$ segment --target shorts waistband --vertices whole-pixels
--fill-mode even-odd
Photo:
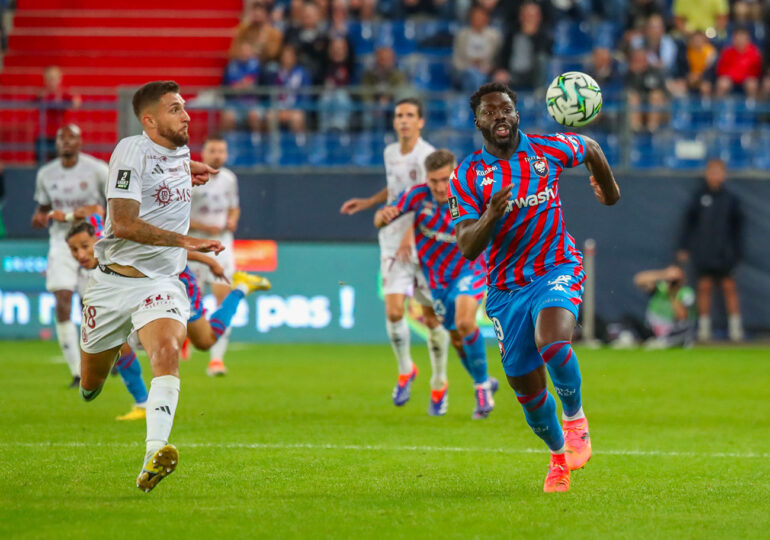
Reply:
[[[142,277],[140,276],[128,276],[118,273],[104,265],[100,264],[98,264],[98,268],[104,273],[109,275],[113,275],[124,278],[131,279],[139,279]]]

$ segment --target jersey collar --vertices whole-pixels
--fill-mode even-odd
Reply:
[[[514,152],[514,156],[519,152],[526,152],[530,148],[529,137],[520,130],[518,130],[519,138],[519,144]],[[488,152],[485,146],[483,146],[481,155],[482,159],[485,164],[491,164],[501,160],[497,157]]]
[[[174,150],[169,149],[163,146],[159,145],[152,140],[144,130],[142,134],[152,146],[155,150],[162,155],[165,155],[169,157],[182,157],[190,155],[189,147],[185,145]]]

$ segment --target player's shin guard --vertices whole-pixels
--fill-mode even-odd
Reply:
[[[447,382],[447,365],[448,361],[449,333],[440,325],[435,328],[428,330],[428,337],[427,341],[432,370],[432,375],[430,383],[432,390],[439,390],[443,389]]]
[[[164,375],[152,379],[148,396],[146,415],[147,430],[146,445],[148,454],[154,452],[168,443],[169,438],[178,401],[180,388],[180,379],[172,375]]]
[[[72,321],[57,322],[55,324],[57,336],[63,355],[73,377],[80,376],[80,353],[78,332],[76,327]]]
[[[210,319],[210,324],[218,339],[225,333],[230,326],[232,319],[235,315],[240,302],[245,296],[243,292],[239,289],[233,289],[225,298],[220,306],[212,315]]]
[[[125,385],[127,389],[134,399],[136,404],[143,407],[148,398],[148,392],[144,381],[142,377],[142,372],[140,364],[133,350],[129,354],[121,355],[117,360],[116,365]]]
[[[572,421],[581,410],[582,405],[581,398],[581,376],[576,356],[569,341],[558,341],[540,348],[540,354],[545,362],[556,391],[562,403],[564,416]]]
[[[481,335],[480,331],[477,327],[475,332],[463,338],[462,343],[464,355],[461,356],[461,360],[464,366],[472,378],[475,384],[480,384],[486,382],[488,378],[487,367],[487,360],[483,337]]]
[[[404,375],[409,374],[412,370],[412,361],[410,351],[410,330],[404,317],[396,322],[392,322],[386,319],[386,329],[392,348],[397,359],[399,374]]]
[[[554,399],[547,391],[547,389],[543,389],[540,393],[529,395],[516,394],[519,402],[523,407],[526,420],[528,424],[536,435],[541,438],[552,452],[563,452],[565,444],[563,432],[556,413],[556,404]]]

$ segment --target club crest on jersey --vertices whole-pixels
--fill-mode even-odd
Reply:
[[[448,200],[449,207],[452,218],[456,218],[460,216],[458,202],[456,196],[451,196]]]
[[[189,165],[187,161],[184,161],[183,164],[185,171],[188,174],[190,174],[190,169]]]
[[[88,183],[85,181],[81,181],[79,184],[80,189],[83,191],[87,190],[88,188]]]
[[[531,165],[534,171],[538,176],[543,177],[547,176],[548,172],[548,168],[547,161],[541,157],[536,160],[531,162]]]
[[[117,180],[116,184],[116,188],[125,190],[129,189],[131,172],[130,170],[118,170]]]
[[[417,169],[411,169],[409,173],[410,179],[414,182],[417,178],[418,173]]]

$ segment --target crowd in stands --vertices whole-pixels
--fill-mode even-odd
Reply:
[[[770,2],[755,0],[253,0],[246,3],[242,20],[236,29],[222,86],[233,91],[227,99],[231,107],[223,117],[222,129],[264,130],[272,121],[297,134],[311,127],[325,131],[364,127],[378,119],[356,114],[357,104],[386,104],[413,89],[471,91],[487,80],[507,81],[515,90],[540,92],[559,70],[578,69],[594,74],[608,100],[626,98],[635,112],[628,117],[635,132],[653,132],[667,122],[666,105],[672,99],[684,96],[715,98],[735,95],[757,100],[770,97],[770,78],[763,57],[770,59],[770,40],[765,39],[765,30],[770,21]],[[393,32],[384,40],[378,28],[399,23],[432,29],[415,38]],[[426,84],[418,68],[432,70],[444,63],[446,74]],[[273,87],[272,106],[277,104],[280,112],[268,113],[266,93]],[[410,57],[428,54],[430,59],[416,68]],[[410,52],[402,41],[411,39],[417,44]],[[312,87],[324,88],[320,97],[306,90]]]

